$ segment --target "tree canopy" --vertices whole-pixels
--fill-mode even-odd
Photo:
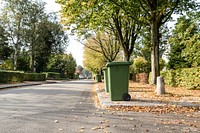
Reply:
[[[88,70],[92,72],[97,74],[98,73],[100,72],[107,62],[106,58],[104,57],[102,53],[96,52],[93,50],[89,48],[85,47],[84,48],[84,55],[83,55],[84,57],[83,64],[86,68]],[[92,43],[90,43],[90,45],[95,45]],[[96,49],[99,50],[101,49]]]
[[[169,57],[168,68],[170,69],[174,69],[192,67],[196,67],[200,66],[200,26],[199,28],[200,19],[199,21],[200,16],[200,12],[191,12],[180,17],[175,25],[175,29],[173,30],[172,35],[169,41],[170,43],[171,51],[170,49]]]
[[[47,67],[48,69],[48,71],[55,72],[57,72],[61,74],[61,77],[66,78],[74,78],[74,74],[76,70],[76,66],[77,66],[76,62],[72,55],[73,54],[55,54],[57,55],[52,55],[50,59],[50,62]]]
[[[76,1],[68,0],[70,1],[62,0],[57,0],[58,3],[62,5],[61,16],[62,20],[61,21],[64,25],[70,29],[72,29],[72,32],[76,32],[79,34],[77,35],[82,35],[86,37],[86,38],[91,35],[91,33],[95,32],[104,31],[102,32],[108,31],[113,34],[120,44],[123,49],[125,58],[128,62],[129,60],[134,48],[134,45],[136,41],[138,34],[139,31],[141,27],[139,23],[126,14],[126,12],[108,0],[98,0],[100,1],[93,0],[83,1],[85,2],[79,1],[74,0]],[[135,9],[133,13],[135,17],[139,16],[139,11]]]
[[[10,68],[14,67],[13,70],[20,70],[38,72],[43,72],[49,70],[47,67],[49,66],[51,62],[48,62],[53,58],[52,56],[63,54],[66,50],[68,43],[68,37],[63,27],[58,20],[57,14],[53,13],[46,13],[44,9],[45,9],[45,3],[41,1],[23,0],[2,0],[1,3],[2,5],[0,9],[1,14],[0,15],[0,25],[1,35],[0,33],[1,44],[0,49],[1,53],[0,58],[4,60],[5,63],[10,63],[2,66]],[[70,75],[74,74],[73,69],[64,71]],[[70,69],[69,65],[76,67],[75,62],[69,61],[70,63],[67,64]],[[68,60],[68,57],[61,57],[63,58]],[[73,58],[72,55],[69,55],[69,58]],[[10,61],[6,61],[6,57],[10,57],[7,59]],[[70,60],[75,60],[73,59],[69,59]]]
[[[120,47],[119,42],[112,34],[103,32],[98,32],[96,36],[92,37],[92,36],[88,38],[85,44],[84,43],[85,47],[86,47],[96,52],[103,54],[103,55],[107,61],[107,62],[111,62],[115,60],[116,59],[119,52],[120,51]]]
[[[141,27],[149,27],[151,35],[149,39],[150,45],[151,54],[151,58],[152,84],[156,84],[156,77],[160,75],[160,65],[159,61],[160,55],[160,38],[162,37],[161,28],[166,22],[170,20],[173,13],[182,13],[186,11],[190,11],[194,9],[198,8],[198,6],[195,2],[195,0],[173,0],[137,0],[133,1],[127,0],[128,1],[114,0],[88,0],[84,1],[70,0],[57,0],[58,3],[62,5],[61,16],[62,14],[62,23],[68,27],[72,29],[72,32],[76,32],[87,37],[90,36],[92,32],[103,31],[108,30],[112,32],[116,37],[119,41],[122,48],[127,61],[130,60],[131,55],[133,52],[136,41],[137,43],[138,36],[142,36]]]

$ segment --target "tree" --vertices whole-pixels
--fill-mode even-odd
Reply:
[[[159,54],[159,41],[160,35],[159,30],[160,32],[160,27],[164,24],[170,19],[172,14],[175,12],[181,12],[185,10],[190,10],[191,8],[195,8],[196,5],[195,4],[193,0],[181,0],[183,1],[177,0],[173,1],[173,0],[168,1],[164,0],[139,0],[141,7],[146,13],[147,15],[147,23],[150,25],[151,29],[151,60],[152,78],[151,83],[155,85],[157,76],[160,76]]]
[[[30,58],[27,52],[25,51],[27,50],[23,50],[20,54],[17,59],[17,70],[23,71],[28,72],[26,71],[31,71],[30,66]]]
[[[175,23],[175,28],[169,41],[170,43],[171,51],[170,49],[169,57],[168,68],[171,69],[186,68],[191,67],[195,67],[200,66],[200,41],[200,32],[199,34],[200,29],[199,25],[200,19],[199,21],[200,16],[200,12],[189,12],[191,13],[186,13],[186,15],[182,16],[179,18],[178,19],[176,25]]]
[[[61,73],[61,76],[64,78],[74,78],[74,74],[76,70],[76,62],[72,55],[73,54],[55,54],[57,55],[52,55],[52,56],[49,63],[47,69],[48,67],[48,71]]]
[[[36,40],[35,49],[35,63],[36,71],[39,72],[45,71],[48,63],[49,62],[49,58],[51,55],[52,54],[60,54],[64,53],[65,48],[67,45],[68,41],[68,37],[66,33],[61,29],[63,28],[59,23],[58,25],[57,20],[52,20],[52,18],[51,17],[49,21],[48,18],[39,23],[37,27],[36,34],[38,36]]]
[[[135,47],[134,55],[133,55],[135,58],[139,56],[140,57],[144,57],[148,63],[148,72],[152,71],[151,70],[151,42],[149,41],[151,37],[151,34],[150,27],[148,26],[141,28],[141,33],[138,40],[139,40]],[[164,62],[162,60],[163,55],[166,51],[167,46],[167,42],[169,35],[169,31],[166,24],[164,25],[162,25],[160,30],[162,33],[162,35],[159,42],[159,55],[160,61],[158,62]],[[161,64],[159,65],[163,65],[163,63]],[[162,71],[163,66],[161,68]]]
[[[110,31],[118,40],[124,52],[125,60],[129,61],[131,55],[133,51],[134,45],[138,35],[141,26],[135,20],[130,18],[124,11],[114,4],[108,0],[98,0],[100,1],[93,0],[83,1],[85,2],[79,1],[75,1],[57,0],[58,3],[62,5],[62,9],[61,13],[62,15],[62,23],[69,28],[71,28],[72,32],[76,32],[81,35],[85,35],[85,37],[86,37],[90,36],[91,32],[91,31],[96,33],[98,31]],[[134,8],[136,9],[132,10],[134,15],[137,17],[140,15],[138,9]]]
[[[106,33],[98,32],[96,36],[94,37],[92,37],[88,38],[86,44],[85,42],[85,47],[86,47],[96,52],[103,54],[104,57],[106,58],[107,62],[111,62],[115,60],[120,50],[120,48],[119,41],[112,35],[108,33]]]
[[[33,72],[36,72],[36,53],[39,46],[38,46],[39,35],[37,33],[39,26],[40,22],[41,22],[45,20],[47,16],[44,12],[44,3],[42,2],[33,1],[35,2],[31,2],[28,6],[29,7],[28,11],[26,15],[26,19],[27,19],[25,26],[26,26],[26,34],[25,38],[28,49],[29,47],[29,52],[31,56],[31,67]],[[42,44],[40,43],[39,43],[40,46]]]
[[[84,58],[83,63],[84,65],[87,69],[88,70],[96,74],[100,72],[105,65],[107,61],[105,57],[104,57],[102,53],[96,52],[95,51],[90,49],[86,47],[84,47],[84,56],[83,54]],[[89,44],[92,45],[92,43]]]
[[[8,34],[5,30],[1,25],[1,22],[0,25],[0,60],[4,60],[11,56],[12,52],[12,50],[10,46],[9,48],[8,41]]]
[[[8,33],[9,37],[8,35],[9,43],[13,46],[14,54],[14,70],[16,70],[17,62],[17,58],[21,49],[20,49],[23,44],[24,44],[23,40],[24,34],[24,27],[23,25],[26,20],[24,17],[28,10],[27,4],[29,3],[28,1],[10,0],[4,0],[2,3],[3,7],[2,9],[1,20],[4,26],[4,27]]]
[[[8,35],[8,40],[7,42],[10,47],[11,45],[14,52],[14,70],[19,69],[16,67],[21,67],[20,70],[28,70],[26,66],[31,66],[33,72],[37,71],[38,72],[45,71],[49,58],[52,53],[56,54],[57,53],[64,53],[66,47],[68,42],[68,38],[66,32],[63,31],[63,26],[59,24],[55,14],[48,14],[44,13],[45,3],[38,1],[24,0],[20,1],[16,0],[4,0],[2,10],[1,20],[3,27]],[[22,62],[26,63],[22,67]],[[16,61],[21,61],[19,63]]]

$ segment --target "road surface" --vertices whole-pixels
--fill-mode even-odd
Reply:
[[[200,131],[197,123],[200,121],[200,117],[196,117],[199,113],[194,114],[191,116],[184,114],[160,114],[132,112],[125,112],[109,111],[101,109],[95,107],[93,100],[91,98],[91,93],[93,86],[93,81],[89,80],[79,80],[77,81],[69,81],[51,84],[46,84],[34,86],[22,87],[14,88],[10,89],[0,90],[0,133],[70,133],[76,133],[80,132],[89,133],[140,133],[144,132],[157,133],[183,133],[192,132],[196,133]]]

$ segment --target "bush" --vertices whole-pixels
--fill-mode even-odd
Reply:
[[[52,72],[47,72],[45,73],[46,75],[46,79],[60,79],[61,75],[60,73]]]
[[[174,70],[164,71],[161,72],[161,74],[164,78],[165,80],[165,84],[172,86],[185,87],[189,89],[200,89],[200,67],[196,67],[198,68],[186,68]],[[152,76],[149,76],[149,81],[151,77]]]
[[[46,79],[46,75],[43,73],[25,73],[25,74],[24,78],[25,76],[24,81],[45,81]]]
[[[1,70],[0,73],[0,77],[3,77],[1,78],[0,79],[0,83],[8,83],[19,82],[23,82],[24,80],[24,72],[16,71],[5,71]]]
[[[140,73],[144,73],[148,72],[149,66],[148,68],[148,63],[145,58],[141,57],[137,57],[139,58],[134,59],[134,61],[130,68],[130,72],[133,73],[138,73],[136,74]]]
[[[13,70],[14,66],[13,61],[12,59],[7,59],[9,60],[4,60],[3,64],[2,65],[2,69]]]

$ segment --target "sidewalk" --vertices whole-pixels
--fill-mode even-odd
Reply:
[[[142,99],[136,96],[131,98],[131,101],[111,101],[110,98],[109,93],[106,93],[104,89],[100,89],[97,87],[96,86],[97,97],[98,95],[99,102],[102,108],[116,107],[119,106],[125,107],[130,106],[128,107],[133,106],[148,107],[163,106],[167,106],[169,105],[183,107],[196,107],[200,109],[200,104],[199,102],[197,103],[193,101],[177,101],[179,100],[175,101],[165,102],[157,100],[150,100],[146,98],[142,98]]]

